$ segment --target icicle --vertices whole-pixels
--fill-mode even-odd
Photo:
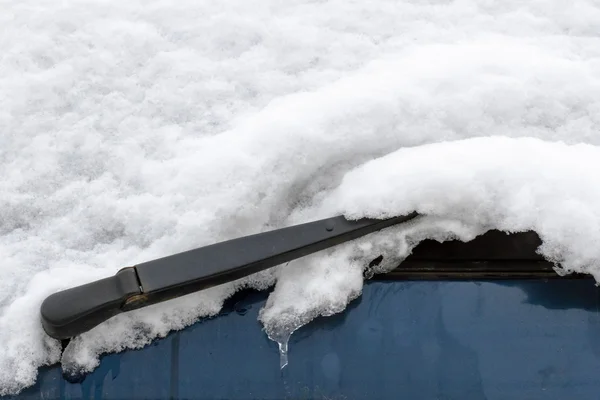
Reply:
[[[278,340],[277,341],[279,349],[280,359],[280,369],[283,370],[288,364],[288,345],[289,339],[291,335],[289,334],[283,336]]]

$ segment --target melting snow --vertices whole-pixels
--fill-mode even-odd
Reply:
[[[362,291],[362,270],[375,255],[385,256],[378,273],[397,265],[417,242],[427,237],[469,240],[493,227],[512,232],[535,228],[545,241],[540,252],[569,271],[584,271],[600,279],[600,149],[600,6],[593,0],[479,1],[240,1],[29,1],[3,2],[0,17],[0,161],[0,394],[15,393],[35,382],[38,366],[60,362],[70,372],[90,371],[98,365],[98,354],[141,346],[219,310],[224,300],[242,286],[276,287],[260,317],[269,336],[282,339],[314,317],[339,312]],[[44,335],[38,317],[39,304],[50,293],[113,274],[122,267],[213,242],[341,213],[351,218],[399,215],[414,210],[428,215],[406,226],[393,228],[237,282],[117,317],[72,341],[61,356],[60,343]]]

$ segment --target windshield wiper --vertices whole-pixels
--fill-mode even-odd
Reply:
[[[245,277],[252,274],[360,237],[415,218],[417,213],[382,220],[366,219],[351,221],[340,216],[243,237],[184,252],[121,269],[114,276],[52,294],[41,304],[41,318],[43,328],[49,336],[59,339],[67,339],[87,331],[117,314],[136,309]]]

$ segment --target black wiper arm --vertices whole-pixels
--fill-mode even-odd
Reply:
[[[55,293],[46,298],[41,307],[42,326],[48,335],[58,339],[70,338],[91,329],[106,320],[120,313],[136,309],[235,280],[368,234],[415,218],[417,213],[383,220],[365,219],[350,221],[340,216],[266,232],[222,242],[124,268],[111,277]]]

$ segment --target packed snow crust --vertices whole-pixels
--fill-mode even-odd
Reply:
[[[217,313],[226,298],[242,287],[275,288],[260,316],[269,337],[280,339],[317,316],[340,312],[361,292],[366,264],[381,253],[385,259],[376,272],[392,269],[423,238],[470,240],[488,230],[537,231],[544,241],[540,253],[563,266],[559,272],[585,271],[600,280],[600,24],[600,4],[594,0],[478,1],[219,1],[25,1],[1,1],[0,24],[0,338],[0,395],[16,393],[34,383],[39,366],[59,362],[71,373],[94,370],[100,353],[142,347],[153,339]],[[425,216],[404,226],[398,226],[239,281],[120,316],[74,339],[61,355],[60,343],[44,334],[39,321],[39,304],[51,293],[114,274],[121,267],[230,238],[343,213],[349,218],[395,216],[417,210]]]

